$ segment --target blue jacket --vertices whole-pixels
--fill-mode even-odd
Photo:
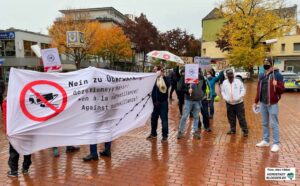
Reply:
[[[224,72],[222,70],[217,77],[212,77],[208,78],[208,80],[210,87],[210,98],[212,99],[217,96],[216,92],[215,91],[215,87],[216,81],[217,83],[220,79],[220,78],[224,76]]]

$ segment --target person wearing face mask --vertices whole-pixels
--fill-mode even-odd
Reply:
[[[222,71],[220,72],[218,76],[214,76],[214,72],[212,68],[211,70],[207,71],[207,79],[209,83],[211,89],[210,92],[210,96],[209,109],[210,107],[209,118],[212,119],[213,119],[214,113],[214,100],[217,95],[215,89],[215,84],[224,76],[224,72]]]
[[[168,90],[170,86],[170,84],[166,77],[164,75],[164,69],[159,66],[158,67],[154,67],[154,72],[160,72],[160,75],[158,76],[153,88],[152,93],[152,98],[154,106],[154,108],[151,117],[151,132],[149,136],[148,135],[147,140],[151,140],[157,138],[157,128],[159,116],[161,118],[162,128],[162,142],[167,142],[168,136]]]
[[[206,89],[206,85],[204,81],[204,77],[202,73],[201,68],[199,68],[199,77],[198,75],[199,82],[195,84],[186,84],[186,82],[183,86],[183,91],[185,95],[184,106],[184,108],[182,116],[179,123],[179,130],[177,135],[177,139],[180,139],[184,137],[184,132],[187,119],[191,112],[192,112],[193,116],[193,137],[197,139],[198,139],[202,138],[198,130],[199,120],[199,115],[201,107],[201,102],[205,94],[204,93]]]
[[[263,140],[255,146],[259,147],[263,147],[270,146],[269,139],[269,124],[271,124],[273,131],[273,144],[271,150],[273,152],[277,152],[280,150],[279,143],[280,145],[279,133],[278,110],[278,102],[281,97],[281,95],[284,91],[284,86],[283,77],[278,70],[273,69],[273,62],[272,58],[266,58],[264,61],[264,66],[265,73],[260,75],[258,84],[257,88],[257,92],[255,100],[254,107],[257,107],[260,102],[260,112],[262,117],[263,133]]]
[[[225,80],[222,85],[221,90],[222,96],[225,101],[226,101],[227,113],[227,117],[230,124],[230,129],[228,133],[226,134],[235,134],[236,132],[236,119],[237,117],[241,128],[243,132],[243,136],[246,137],[248,136],[248,129],[246,120],[245,116],[245,112],[243,98],[246,92],[243,83],[238,79],[234,79],[234,74],[232,69],[228,69],[226,72],[228,79]]]

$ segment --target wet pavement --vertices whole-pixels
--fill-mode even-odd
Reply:
[[[112,149],[112,158],[101,158],[97,161],[86,163],[82,162],[82,157],[88,154],[89,150],[88,146],[82,146],[80,152],[65,154],[65,148],[60,147],[60,157],[56,158],[52,156],[52,149],[47,149],[33,154],[32,159],[33,163],[27,176],[20,175],[16,178],[9,178],[5,175],[8,169],[7,163],[8,155],[8,142],[1,131],[0,136],[0,185],[39,185],[43,186],[52,185],[70,185],[74,186],[99,185],[139,185],[143,186],[152,185],[229,185],[252,185],[256,186],[269,185],[300,185],[300,93],[294,92],[285,93],[280,103],[280,130],[282,147],[280,153],[272,153],[269,148],[256,148],[255,144],[261,140],[262,132],[260,115],[252,113],[252,105],[255,95],[256,83],[246,83],[247,92],[245,100],[246,108],[246,117],[250,131],[249,138],[242,137],[240,129],[235,136],[225,135],[229,128],[226,116],[226,110],[224,101],[215,104],[215,117],[211,122],[213,133],[202,132],[202,140],[194,140],[191,135],[191,122],[188,123],[185,137],[178,141],[176,137],[179,120],[179,113],[176,100],[171,103],[169,114],[169,136],[168,143],[161,143],[161,130],[159,126],[159,137],[153,141],[147,141],[146,138],[150,130],[150,122],[143,127],[137,129],[113,142]],[[296,168],[296,181],[265,181],[265,167]],[[104,149],[102,144],[99,149]]]

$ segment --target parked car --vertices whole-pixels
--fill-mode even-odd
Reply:
[[[282,72],[283,79],[285,88],[287,90],[291,90],[300,91],[300,76],[298,74],[291,72]]]
[[[232,68],[235,76],[235,78],[240,79],[242,81],[243,81],[250,78],[250,72],[247,72],[246,70],[239,68]],[[215,75],[218,75],[220,71],[219,71],[215,73],[217,74]]]

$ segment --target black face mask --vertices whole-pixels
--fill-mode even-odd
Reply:
[[[269,70],[271,67],[271,65],[263,65],[263,67],[265,70]]]
[[[235,76],[228,76],[229,81],[233,81],[234,77]]]

